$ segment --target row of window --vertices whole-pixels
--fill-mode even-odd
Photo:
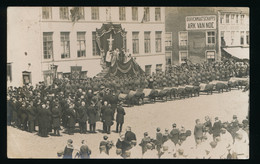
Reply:
[[[60,7],[59,10],[60,19],[63,20],[68,20],[70,19],[69,14],[69,8],[67,7]],[[52,17],[52,8],[50,7],[42,7],[42,18],[45,19],[51,19]],[[94,20],[99,20],[99,7],[91,7],[91,19]],[[142,22],[149,22],[150,20],[150,8],[148,7],[144,7],[144,12],[142,20]],[[73,8],[77,11],[78,15],[78,19],[84,20],[85,18],[85,16],[84,7],[75,7],[77,8]],[[124,7],[119,7],[119,20],[121,21],[125,21],[126,19],[126,8]],[[138,21],[138,7],[132,7],[132,20],[134,21]],[[161,21],[161,9],[160,7],[156,7],[155,10],[155,21]],[[111,7],[106,7],[106,19],[107,21],[111,21]]]
[[[186,62],[184,61],[188,59],[188,51],[179,51],[179,58],[181,63]],[[206,51],[205,54],[206,52],[206,57],[207,61],[215,61],[215,56],[216,52],[214,51]]]
[[[241,32],[237,31],[231,31],[230,38],[230,45],[234,45],[235,39],[236,38],[235,35],[240,35],[240,45],[245,45],[245,44],[249,45],[250,44],[249,31],[239,31]],[[221,38],[223,41],[225,37],[225,33],[229,33],[226,31],[221,31]]]
[[[245,23],[245,15],[243,14],[232,14],[226,13],[228,14],[221,14],[220,17],[220,23],[223,24],[240,24],[238,23],[243,24]]]
[[[44,32],[43,35],[43,51],[44,59],[49,59],[53,58],[53,32]],[[62,59],[66,58],[70,58],[70,32],[61,32],[60,35],[60,39],[61,57]],[[77,57],[86,57],[86,40],[85,38],[86,32],[77,32]],[[132,37],[133,51],[132,49],[133,54],[139,54],[139,32],[132,32]],[[157,53],[162,51],[162,32],[160,31],[156,31],[155,34],[155,49]],[[150,36],[151,32],[144,32],[144,52],[146,53],[150,53],[151,51],[151,38]],[[96,32],[92,32],[92,56],[96,56],[100,55],[98,51],[99,50],[96,41]]]
[[[188,44],[188,31],[180,31],[179,34],[179,46],[187,46]],[[216,42],[216,35],[215,31],[207,31],[206,34],[206,44],[209,45],[214,45]]]

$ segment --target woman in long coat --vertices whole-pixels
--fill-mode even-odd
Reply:
[[[120,133],[122,131],[122,127],[124,122],[124,118],[125,112],[124,108],[122,107],[122,103],[121,101],[117,109],[116,122],[117,122],[116,129],[117,134],[118,133],[118,129]]]

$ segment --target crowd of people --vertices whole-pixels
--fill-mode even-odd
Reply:
[[[160,127],[156,128],[156,134],[154,138],[149,136],[148,132],[145,132],[141,141],[137,142],[135,133],[131,131],[131,127],[128,126],[125,133],[119,133],[119,137],[117,141],[110,140],[108,136],[104,135],[103,140],[100,142],[99,147],[100,153],[96,154],[92,154],[91,150],[88,146],[86,141],[82,139],[82,145],[79,149],[73,148],[71,139],[68,140],[67,145],[64,150],[57,152],[59,157],[64,158],[146,158],[162,158],[160,159],[169,158],[178,159],[182,158],[203,159],[249,159],[249,124],[248,117],[244,119],[240,124],[235,114],[231,122],[221,122],[216,116],[213,123],[207,115],[203,124],[199,119],[195,120],[195,125],[193,135],[191,130],[186,130],[182,125],[179,129],[175,123],[174,123],[170,132],[168,128],[162,133]],[[75,156],[72,155],[74,150],[77,152]]]
[[[69,134],[73,134],[75,130],[75,123],[79,124],[80,133],[87,133],[87,122],[89,125],[89,133],[96,133],[96,122],[102,121],[103,125],[103,131],[109,134],[111,130],[110,128],[113,124],[115,119],[117,124],[116,131],[121,132],[125,113],[121,102],[118,98],[118,93],[127,93],[131,90],[136,90],[140,88],[155,88],[179,86],[189,84],[193,84],[198,82],[206,83],[213,80],[224,80],[231,77],[244,77],[249,75],[249,69],[248,62],[240,62],[224,61],[208,63],[196,64],[189,63],[179,66],[175,66],[167,69],[164,73],[159,71],[150,75],[127,76],[119,77],[97,78],[96,77],[78,80],[70,80],[66,78],[62,79],[55,79],[52,85],[48,86],[41,82],[34,87],[29,84],[22,87],[8,87],[7,96],[7,124],[31,132],[35,132],[37,125],[39,135],[44,137],[48,136],[49,132],[54,131],[54,135],[60,135],[61,125]]]

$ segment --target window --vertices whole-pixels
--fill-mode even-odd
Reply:
[[[240,34],[240,44],[243,45],[244,43],[244,31],[241,31]]]
[[[151,75],[151,65],[145,65],[145,72],[147,75]]]
[[[172,61],[172,52],[166,52],[165,57],[166,55],[166,65],[171,65]]]
[[[207,61],[211,62],[214,61],[215,61],[215,51],[206,51],[206,57]]]
[[[155,21],[161,21],[161,8],[155,8]]]
[[[70,43],[69,34],[71,33],[67,32],[62,32],[60,33],[61,47],[61,53],[62,51],[61,56],[61,58],[70,58]]]
[[[134,21],[138,21],[138,7],[132,7],[132,20]]]
[[[182,46],[187,46],[188,44],[188,32],[186,31],[182,31],[184,32],[179,32],[179,45]]]
[[[236,24],[238,24],[239,16],[237,13],[236,18]]]
[[[241,15],[241,24],[244,24],[244,15]]]
[[[126,20],[126,14],[125,7],[119,7],[119,20]]]
[[[79,18],[80,20],[84,20],[85,18],[84,7],[78,7],[78,12]]]
[[[156,52],[161,52],[162,47],[161,49],[162,46],[161,45],[161,40],[162,40],[161,36],[162,32],[160,31],[156,31],[155,34],[155,42]]]
[[[229,20],[230,14],[226,14],[226,23],[229,23]]]
[[[235,44],[234,43],[234,39],[235,31],[231,31],[231,45]]]
[[[165,46],[172,46],[172,33],[165,33]]]
[[[180,63],[184,63],[186,59],[187,61],[188,58],[188,51],[179,51],[179,55]]]
[[[225,32],[226,31],[221,31],[221,46],[226,46],[225,39],[224,40]]]
[[[147,22],[150,21],[150,12],[149,7],[145,7],[144,10],[143,22]]]
[[[7,63],[7,81],[11,82],[12,80],[12,67],[11,63]]]
[[[85,32],[78,32],[77,35],[77,57],[86,57],[86,49]]]
[[[144,32],[144,43],[145,53],[150,53],[151,51],[151,45],[150,36],[150,32]]]
[[[235,18],[234,20],[235,15],[233,14],[231,14],[231,24],[234,24],[235,22]]]
[[[139,54],[139,32],[133,32],[132,35],[133,50],[133,54]]]
[[[99,18],[99,8],[97,7],[91,7],[91,16],[92,20],[98,20]]]
[[[51,32],[44,32],[43,35],[43,51],[44,59],[49,59],[53,58],[53,33]]]
[[[98,46],[96,40],[96,32],[92,32],[92,55],[95,56],[99,56],[98,50]]]
[[[156,73],[157,71],[160,72],[162,71],[162,64],[156,64]]]
[[[51,7],[42,7],[42,19],[51,19],[52,17],[52,12]]]
[[[111,21],[111,7],[107,7],[106,10],[106,19],[107,21]]]
[[[207,32],[207,42],[205,43],[210,44],[215,44],[215,32],[214,31],[211,31]]]
[[[64,20],[68,20],[69,18],[69,14],[68,7],[60,7],[60,19]]]
[[[249,46],[250,41],[249,36],[249,31],[246,31],[246,42]]]
[[[220,23],[223,24],[224,24],[224,14],[221,14],[220,17]]]
[[[31,83],[31,72],[24,71],[22,72],[23,80],[23,84],[25,85]]]

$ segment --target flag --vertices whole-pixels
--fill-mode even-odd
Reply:
[[[82,71],[82,66],[71,66],[71,79],[75,80],[80,79],[81,69]]]

